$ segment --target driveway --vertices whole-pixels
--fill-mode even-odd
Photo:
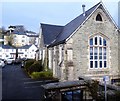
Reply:
[[[43,84],[45,83],[43,81],[39,81],[33,80],[26,75],[23,70],[24,69],[21,69],[20,65],[6,65],[5,68],[2,69],[2,101],[42,101],[43,95],[44,90],[43,89],[41,86]]]

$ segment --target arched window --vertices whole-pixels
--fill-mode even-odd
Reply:
[[[96,17],[96,21],[102,21],[102,18],[100,14],[99,13]]]
[[[89,39],[89,65],[90,63],[89,67],[92,68],[106,68],[107,66],[107,43],[106,39],[100,36],[101,35],[96,35],[98,36],[95,36]]]

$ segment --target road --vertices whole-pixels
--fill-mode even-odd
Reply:
[[[5,68],[2,69],[2,101],[42,101],[44,89],[43,91],[43,88],[40,86],[45,83],[43,81],[39,81],[33,80],[27,76],[23,70],[20,66],[21,65],[6,65]]]

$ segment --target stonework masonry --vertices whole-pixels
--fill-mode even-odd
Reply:
[[[100,9],[98,9],[84,24],[75,34],[71,37],[73,41],[72,45],[73,51],[73,55],[74,71],[73,69],[74,75],[74,79],[76,79],[81,75],[89,76],[96,77],[96,76],[101,77],[104,75],[109,75],[110,77],[118,75],[118,68],[120,65],[118,65],[119,61],[118,63],[118,32],[115,27],[114,25],[104,12]],[[96,34],[100,34],[101,36],[105,36],[107,39],[108,50],[107,55],[109,61],[108,62],[108,67],[104,69],[89,69],[89,37]],[[102,22],[97,22],[95,19],[95,18],[98,13],[102,14],[103,20]]]
[[[80,77],[78,76],[87,76],[98,80],[102,80],[103,78],[103,76],[107,75],[112,79],[119,77],[120,77],[120,32],[112,20],[110,15],[107,13],[106,13],[105,9],[99,8],[95,11],[95,12],[91,14],[87,20],[75,30],[67,40],[65,43],[56,45],[52,47],[49,48],[51,48],[50,51],[51,56],[49,57],[51,62],[51,67],[53,71],[53,75],[58,78],[62,81],[67,80],[76,80]],[[101,36],[106,39],[107,49],[107,67],[105,68],[90,68],[90,63],[89,58],[90,60],[89,52],[90,54],[89,40],[92,36],[93,37],[97,35]],[[99,13],[102,17],[102,21],[96,21],[96,17]]]

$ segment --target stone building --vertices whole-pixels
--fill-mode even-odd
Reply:
[[[119,48],[120,40],[120,35],[118,27],[109,13],[102,2],[99,2],[99,3],[95,5],[91,8],[86,11],[85,10],[85,5],[82,5],[83,9],[83,13],[68,23],[64,26],[51,25],[45,24],[41,24],[41,29],[39,39],[40,44],[39,42],[40,55],[41,59],[45,59],[47,62],[45,63],[48,63],[48,67],[53,70],[53,75],[61,80],[74,80],[78,79],[79,76],[85,76],[102,81],[104,75],[105,76],[106,75],[110,77],[110,80],[113,79],[120,77],[120,46]]]

